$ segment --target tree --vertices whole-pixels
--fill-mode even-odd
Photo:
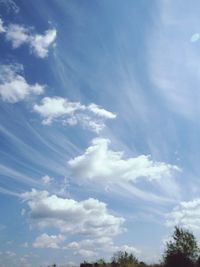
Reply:
[[[115,263],[119,264],[120,266],[137,265],[138,265],[138,261],[136,257],[131,253],[129,254],[125,251],[126,252],[120,251],[119,251],[115,253],[114,254],[112,258],[112,262]]]
[[[175,267],[179,265],[184,266],[190,267],[191,266],[197,261],[199,253],[199,250],[196,239],[192,233],[179,227],[175,227],[174,234],[173,232],[172,240],[167,243],[167,247],[164,253],[164,264],[166,267],[170,266],[171,267]]]

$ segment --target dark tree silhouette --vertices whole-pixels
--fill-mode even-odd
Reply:
[[[192,233],[187,230],[177,227],[176,226],[173,234],[172,239],[172,240],[167,243],[167,247],[164,253],[164,266],[167,267],[193,267],[196,262],[198,258],[199,252],[199,250],[196,239]]]

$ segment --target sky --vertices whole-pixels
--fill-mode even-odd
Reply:
[[[114,252],[121,250],[129,252],[145,262],[158,262],[173,231],[175,225],[191,230],[200,242],[200,172],[199,168],[200,148],[200,124],[199,120],[200,108],[200,5],[199,1],[147,0],[100,0],[56,0],[0,0],[0,211],[0,267],[13,267],[21,266],[28,267],[46,266],[53,263],[60,265],[77,265],[84,260],[91,261],[102,258],[109,261]]]

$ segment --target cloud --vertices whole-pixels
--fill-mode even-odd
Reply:
[[[100,237],[97,239],[85,239],[78,242],[72,242],[68,244],[65,248],[66,249],[79,250],[83,249],[88,250],[93,250],[95,247],[95,252],[101,253],[103,252],[110,253],[108,254],[113,253],[119,251],[127,251],[128,253],[139,254],[140,252],[138,249],[133,246],[125,245],[115,245],[111,237]]]
[[[79,255],[83,258],[87,260],[89,260],[93,259],[97,257],[98,253],[92,250],[81,249],[79,250],[75,253],[75,255]]]
[[[60,121],[64,124],[74,125],[81,124],[85,128],[87,128],[98,133],[105,127],[104,120],[109,119],[115,119],[116,115],[104,109],[93,103],[87,106],[83,105],[79,102],[72,102],[65,98],[59,97],[44,97],[39,104],[35,104],[32,110],[39,114],[43,117],[42,123],[46,125],[50,125],[55,121]]]
[[[49,47],[53,44],[56,38],[57,33],[55,29],[52,29],[48,30],[42,35],[37,34],[29,37],[29,42],[30,46],[33,51],[38,57],[43,58],[47,57],[48,53],[48,51]]]
[[[29,41],[28,29],[20,25],[14,24],[10,24],[6,29],[6,39],[12,43],[13,48],[17,48],[21,46],[22,44],[30,42]]]
[[[48,125],[58,118],[63,116],[64,115],[73,115],[75,111],[86,108],[83,106],[78,102],[71,102],[66,99],[59,97],[47,97],[43,98],[40,105],[35,104],[33,108],[34,111],[38,113],[43,117],[45,118],[42,122],[44,123],[42,124]]]
[[[5,8],[6,6],[8,12],[14,11],[12,12],[16,13],[19,13],[20,9],[18,5],[12,0],[0,0],[0,5],[5,5]]]
[[[197,114],[199,114],[199,84],[200,80],[199,75],[199,46],[195,44],[199,39],[199,33],[195,30],[200,28],[197,18],[199,13],[194,9],[192,15],[187,16],[187,12],[189,5],[185,7],[185,9],[180,12],[180,5],[173,1],[163,1],[159,3],[159,17],[156,17],[154,23],[155,27],[153,27],[147,39],[148,70],[149,77],[160,100],[165,108],[184,117],[185,119],[193,120],[197,119]],[[180,31],[181,26],[185,31]],[[166,50],[166,54],[162,52]]]
[[[32,224],[37,226],[40,228],[44,228],[53,227],[59,230],[63,233],[78,234],[83,234],[89,236],[114,236],[122,232],[122,225],[124,221],[123,218],[114,216],[108,212],[106,204],[95,199],[91,198],[81,201],[76,201],[72,199],[66,198],[60,198],[55,195],[51,195],[46,191],[38,191],[32,188],[32,191],[21,194],[21,198],[28,203],[30,220]]]
[[[36,238],[36,239],[33,244],[33,247],[38,248],[47,248],[58,249],[61,242],[62,243],[65,239],[66,238],[62,235],[49,235],[45,233],[43,233],[43,234]]]
[[[28,83],[21,73],[23,69],[22,65],[17,64],[19,65],[1,65],[0,68],[0,95],[1,99],[5,102],[14,103],[16,103],[25,99],[29,96],[32,95],[39,95],[43,93],[44,91],[44,86],[37,83],[32,85]]]
[[[46,30],[43,34],[38,34],[33,33],[33,29],[17,24],[10,24],[6,27],[3,27],[3,22],[4,21],[0,20],[0,33],[5,33],[6,40],[11,42],[12,46],[14,49],[18,48],[26,43],[29,47],[31,52],[32,52],[37,56],[41,58],[44,58],[48,56],[49,49],[55,42],[57,32],[55,28]]]
[[[108,111],[101,108],[97,105],[92,103],[92,105],[91,103],[88,107],[88,111],[89,110],[98,116],[101,117],[109,119],[113,119],[116,118],[116,114],[114,114]]]
[[[166,225],[169,226],[181,225],[183,227],[188,228],[194,231],[200,232],[200,199],[198,198],[191,201],[185,202],[180,202],[180,204],[175,207],[174,208],[167,216],[167,218]]]
[[[75,177],[77,182],[83,183],[88,181],[91,182],[106,183],[135,182],[140,178],[143,177],[150,181],[158,180],[164,177],[169,177],[173,171],[177,171],[179,170],[177,166],[151,160],[150,156],[142,155],[137,157],[125,159],[122,152],[117,152],[113,151],[108,148],[110,141],[109,139],[99,138],[95,138],[92,142],[91,146],[87,148],[84,154],[76,157],[68,161],[72,173],[72,177]]]
[[[1,33],[5,32],[5,28],[4,28],[2,19],[0,17],[0,33]]]
[[[47,185],[51,184],[51,183],[54,179],[50,177],[47,175],[46,175],[42,177],[41,180],[43,184]]]

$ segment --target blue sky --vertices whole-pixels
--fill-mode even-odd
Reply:
[[[200,79],[200,36],[199,1],[135,1],[94,1],[46,0],[26,1],[0,0],[0,202],[0,266],[44,266],[55,262],[61,265],[68,264],[77,264],[84,260],[90,261],[101,258],[109,260],[113,253],[119,250],[126,250],[135,254],[138,258],[147,262],[155,262],[161,259],[165,242],[171,235],[174,225],[180,225],[191,230],[200,239],[200,193],[199,189],[200,125],[199,121],[200,107],[199,83]]]

